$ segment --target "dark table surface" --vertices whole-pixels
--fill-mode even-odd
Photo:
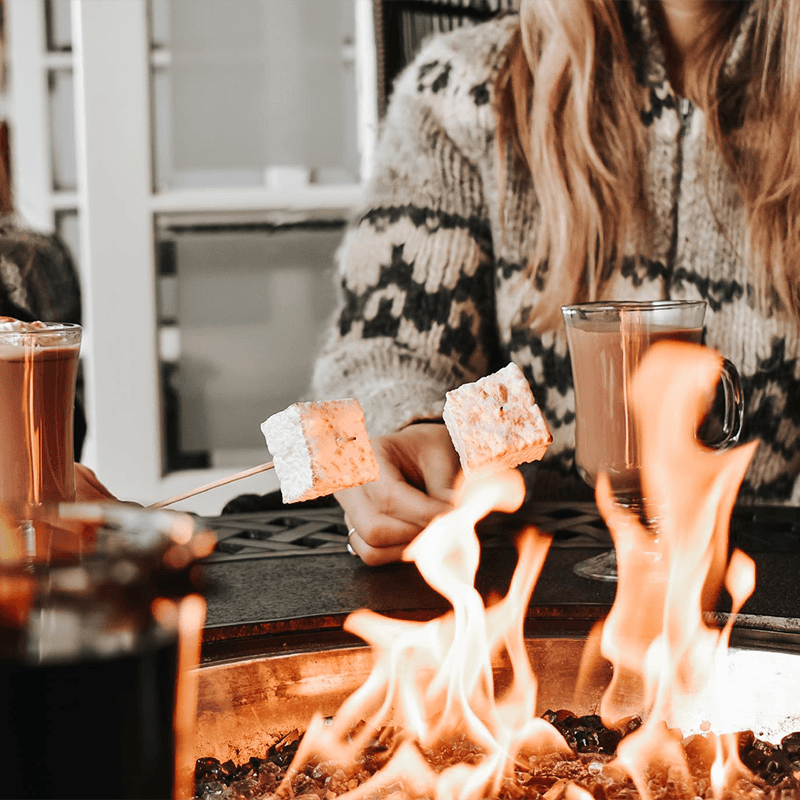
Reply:
[[[208,604],[206,650],[216,642],[251,639],[288,631],[340,627],[346,614],[363,607],[396,616],[432,617],[448,609],[445,601],[427,586],[414,565],[401,563],[376,568],[367,566],[346,552],[344,525],[339,507],[287,508],[271,511],[251,511],[204,520],[219,535],[218,549],[202,567]],[[561,504],[544,504],[522,516],[555,536],[528,610],[528,620],[548,621],[559,626],[590,624],[606,615],[614,599],[616,584],[584,579],[573,572],[574,563],[610,547],[610,538],[592,503]],[[800,509],[780,507],[742,507],[735,510],[730,541],[755,559],[758,584],[737,622],[738,627],[789,632],[800,637]],[[481,528],[482,552],[477,585],[483,596],[505,592],[516,563],[513,532],[518,528],[521,516],[495,517]],[[719,609],[723,615],[727,609],[723,599]]]

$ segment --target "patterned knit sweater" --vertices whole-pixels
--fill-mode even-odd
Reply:
[[[535,300],[536,288],[524,270],[533,242],[537,205],[529,174],[521,162],[514,167],[501,205],[494,142],[493,91],[519,17],[512,15],[432,39],[398,80],[385,123],[365,204],[345,237],[337,259],[341,305],[314,369],[314,397],[359,397],[372,435],[384,434],[417,420],[441,418],[445,391],[496,370],[512,360],[522,367],[554,436],[553,445],[535,471],[538,495],[554,498],[581,492],[574,467],[574,396],[564,330],[538,335],[523,323],[523,310]],[[761,440],[740,495],[748,501],[800,503],[800,331],[797,324],[756,308],[744,255],[744,212],[718,155],[707,152],[702,111],[676,96],[666,78],[663,53],[644,0],[619,3],[642,89],[641,121],[648,140],[646,179],[652,213],[646,252],[629,253],[616,264],[610,294],[617,299],[707,299],[706,342],[736,364],[742,376],[747,410],[743,438]],[[727,73],[734,74],[745,66],[753,13],[747,13],[740,24]]]

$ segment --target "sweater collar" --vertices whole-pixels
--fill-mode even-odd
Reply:
[[[619,3],[620,16],[627,35],[632,56],[635,66],[637,79],[642,85],[653,88],[667,82],[666,60],[664,50],[653,17],[651,0],[629,0]],[[735,0],[747,4],[748,8],[741,16],[733,33],[734,41],[724,67],[724,77],[729,80],[737,79],[747,67],[749,62],[748,55],[759,7],[770,0]]]

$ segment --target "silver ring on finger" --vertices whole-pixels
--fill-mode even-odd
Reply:
[[[351,538],[356,532],[355,527],[350,527],[347,533],[346,545],[346,549],[349,554],[354,557],[359,558],[358,554],[353,547],[351,542]]]

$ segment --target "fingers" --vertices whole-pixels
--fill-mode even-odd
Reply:
[[[384,515],[368,514],[362,514],[357,507],[349,518],[351,519],[349,527],[355,528],[364,542],[375,548],[382,548],[400,546],[405,546],[427,525],[413,525]]]
[[[380,548],[402,546],[408,543],[437,516],[450,510],[450,504],[434,499],[400,481],[387,481],[387,485],[370,491],[360,487],[336,493],[336,498],[345,510],[350,527],[356,528],[361,538],[371,547]]]
[[[351,545],[364,562],[370,565],[377,565],[399,560],[403,550],[433,518],[451,509],[448,503],[430,497],[400,480],[385,475],[380,483],[346,490],[335,494],[346,513],[345,518],[348,528],[356,529],[350,538]]]
[[[348,527],[355,531],[350,537],[350,545],[367,564],[376,565],[398,560],[406,546],[436,517],[452,509],[453,486],[459,471],[458,458],[444,426],[437,424],[419,424],[375,440],[373,446],[380,468],[380,479],[376,482],[338,492],[335,496],[345,512]]]
[[[131,501],[121,501],[102,483],[93,470],[81,463],[75,463],[75,472],[76,500],[82,502],[106,502],[111,501],[141,508],[141,504]]]
[[[451,505],[455,497],[455,486],[460,474],[460,463],[448,431],[444,424],[426,423],[407,427],[393,435],[386,437],[383,446],[387,448],[411,484],[422,490],[432,498]]]
[[[427,526],[433,518],[450,510],[451,506],[447,501],[431,496],[425,492],[406,483],[400,475],[392,477],[388,476],[384,484],[373,489],[368,489],[365,493],[370,499],[375,510],[381,518],[389,518],[415,527],[419,530]]]
[[[399,561],[407,544],[382,547],[374,547],[366,543],[360,536],[356,529],[349,535],[349,541],[352,548],[365,564],[372,566],[378,566]]]
[[[114,496],[101,482],[97,477],[93,470],[83,464],[77,463],[75,467],[76,499],[85,501],[104,500],[116,500]]]
[[[436,464],[426,470],[425,490],[431,498],[445,504],[448,508],[452,508],[456,494],[455,488],[460,476],[460,469],[451,461],[443,459],[438,459]]]

